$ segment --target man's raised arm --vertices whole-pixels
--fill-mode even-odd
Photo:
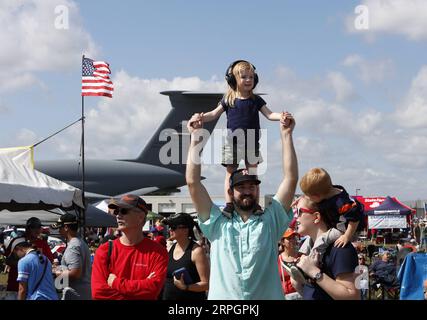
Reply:
[[[289,124],[286,126],[280,123],[280,131],[282,143],[282,159],[283,163],[284,177],[277,191],[276,196],[280,201],[287,212],[290,208],[295,194],[295,192],[298,180],[298,167],[296,153],[294,147],[292,135],[295,125],[295,121],[293,117],[290,113],[285,112],[284,115],[285,118]]]
[[[191,133],[191,140],[188,155],[186,169],[186,182],[188,186],[191,197],[199,218],[201,221],[205,221],[209,219],[210,211],[213,204],[211,199],[207,191],[201,182],[201,151],[204,143],[207,139],[206,133],[209,134],[208,130],[203,130],[201,121],[193,122],[193,117],[187,124],[188,131]]]

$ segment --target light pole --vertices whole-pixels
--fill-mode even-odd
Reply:
[[[358,196],[358,192],[362,189],[359,188],[356,188],[356,196]]]

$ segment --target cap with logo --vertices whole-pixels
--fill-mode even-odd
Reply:
[[[78,224],[78,221],[76,216],[70,213],[66,213],[66,214],[60,216],[57,222],[51,225],[51,228],[56,229],[60,228],[66,225],[77,224]]]
[[[127,194],[118,199],[113,198],[109,201],[108,208],[112,209],[123,208],[131,209],[134,208],[139,209],[145,212],[146,213],[148,213],[148,207],[145,201],[140,197],[136,195],[131,194]]]
[[[251,175],[247,169],[238,169],[231,174],[230,179],[230,188],[232,188],[235,186],[248,181],[251,182],[256,182],[254,183],[259,184],[262,182],[258,179],[258,175]]]

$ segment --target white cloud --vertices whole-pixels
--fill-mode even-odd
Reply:
[[[338,102],[344,102],[354,96],[353,86],[351,84],[344,76],[342,73],[336,72],[331,72],[327,75],[327,79],[335,93],[337,103]]]
[[[360,13],[353,13],[347,17],[346,26],[349,32],[356,32],[366,36],[369,41],[378,34],[395,34],[402,35],[412,40],[422,40],[427,39],[427,21],[426,17],[427,7],[427,2],[424,0],[389,0],[385,1],[373,0],[364,0],[359,4],[364,6],[368,9],[369,25],[368,29],[356,30],[354,23]]]
[[[297,150],[299,154],[307,158],[314,159],[318,159],[323,157],[327,155],[328,150],[330,151],[326,143],[319,138],[312,138],[305,136],[300,136],[295,139],[295,145]]]
[[[43,82],[30,73],[21,73],[23,74],[16,73],[11,76],[0,72],[0,92],[7,92],[14,91],[20,88],[28,87],[32,86],[36,84],[43,86]]]
[[[299,97],[303,92],[310,92],[310,96],[317,97],[320,93],[326,87],[329,89],[331,88],[330,84],[327,80],[325,85],[325,81],[324,77],[311,78],[309,79],[306,78],[302,79],[297,75],[295,71],[288,67],[282,66],[278,66],[275,70],[275,74],[276,78],[272,81],[280,82],[281,86],[279,91],[277,93],[277,83],[263,81],[257,87],[259,92],[267,92],[275,97],[279,96],[282,99],[281,104],[283,104],[283,99],[290,103]]]
[[[379,128],[381,123],[384,119],[384,115],[380,112],[376,110],[372,109],[358,115],[355,120],[354,122],[356,126],[355,131],[356,133],[365,135],[369,137],[374,133],[378,130],[376,129]]]
[[[398,165],[407,166],[412,168],[416,168],[423,169],[427,166],[427,137],[419,135],[405,135],[400,139],[395,141],[395,145],[398,144],[399,148],[393,153],[387,154],[386,158],[392,162]]]
[[[360,64],[364,60],[360,56],[356,54],[352,54],[352,55],[347,56],[342,63],[343,65],[348,66],[352,66]]]
[[[368,61],[357,54],[353,54],[346,57],[342,63],[342,65],[349,67],[353,67],[357,68],[358,76],[364,83],[370,84],[376,82],[382,82],[386,78],[393,74],[394,65],[391,59],[387,59],[379,60]]]
[[[413,80],[409,91],[406,97],[403,102],[394,114],[394,118],[396,122],[400,126],[408,128],[427,128],[427,66],[423,66]]]
[[[297,128],[301,127],[316,134],[336,134],[348,138],[360,140],[362,135],[369,136],[379,130],[379,124],[385,120],[385,115],[371,107],[355,110],[349,107],[354,100],[358,99],[352,84],[339,72],[332,71],[308,80],[300,78],[294,72],[287,68],[283,67],[279,67],[277,74],[278,78],[274,83],[263,84],[260,91],[272,93],[267,98],[274,111],[274,106],[283,106],[293,112],[297,120]],[[329,91],[333,88],[335,95],[335,101],[329,101],[324,98],[324,93]],[[350,59],[353,59],[353,63],[360,61],[360,57],[355,55]],[[276,84],[280,82],[280,87]]]
[[[2,46],[0,53],[0,85],[2,91],[13,90],[41,83],[37,79],[36,72],[43,71],[64,71],[80,63],[82,53],[94,54],[98,51],[91,37],[81,26],[81,20],[76,2],[69,0],[46,0],[42,1],[32,0],[9,0],[0,2],[0,42]],[[59,5],[63,5],[68,9],[69,17],[69,29],[56,29],[55,20],[58,16],[54,9]]]
[[[427,66],[423,66],[414,78],[406,96],[396,110],[392,111],[388,114],[373,113],[371,121],[376,129],[363,136],[363,140],[367,147],[372,149],[386,164],[395,168],[400,174],[399,179],[406,183],[408,179],[416,179],[421,185],[426,178],[424,170],[427,165]]]

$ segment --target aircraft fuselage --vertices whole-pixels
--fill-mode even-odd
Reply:
[[[144,188],[152,187],[156,187],[160,190],[163,189],[174,188],[185,185],[185,178],[183,174],[166,168],[142,163],[119,160],[93,160],[89,159],[85,161],[85,191],[103,195],[113,196]],[[82,189],[82,167],[77,160],[46,160],[36,162],[35,168],[44,173],[78,188]]]

